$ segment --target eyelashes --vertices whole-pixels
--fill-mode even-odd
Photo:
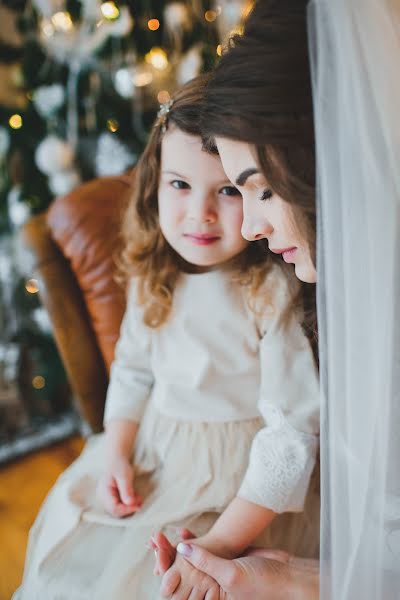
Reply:
[[[170,183],[170,184],[173,188],[181,190],[184,189],[188,189],[190,188],[189,184],[188,184],[182,180],[172,180]]]
[[[236,196],[241,195],[239,190],[236,187],[232,186],[225,186],[218,192],[221,193],[224,195],[231,196]]]
[[[236,187],[232,186],[223,186],[217,193],[227,196],[239,196],[241,195],[239,191]],[[175,189],[180,190],[187,190],[192,188],[186,181],[176,179],[169,182],[171,186]]]
[[[272,190],[270,189],[265,189],[260,198],[261,201],[266,201],[272,198],[273,194]]]

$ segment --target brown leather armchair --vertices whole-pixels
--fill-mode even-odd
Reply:
[[[94,432],[102,430],[102,419],[110,366],[114,355],[114,349],[125,307],[125,297],[123,289],[114,281],[115,270],[114,255],[119,243],[119,227],[122,211],[132,189],[132,176],[100,178],[82,185],[66,196],[57,198],[47,212],[34,217],[24,226],[22,233],[24,243],[34,257],[34,275],[38,280],[41,299],[48,312],[53,326],[55,339],[65,366],[79,410]]]

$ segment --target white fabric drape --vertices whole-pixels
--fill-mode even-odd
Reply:
[[[310,51],[312,62],[317,151],[318,195],[318,298],[321,372],[323,396],[321,440],[322,501],[321,596],[322,600],[394,600],[400,598],[400,0],[315,0],[309,4]]]

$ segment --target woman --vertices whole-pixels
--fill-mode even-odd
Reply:
[[[243,196],[244,216],[242,231],[245,238],[251,241],[265,238],[272,253],[268,253],[266,243],[266,259],[292,263],[297,277],[305,283],[302,290],[302,299],[305,310],[303,326],[312,344],[317,361],[315,299],[315,217],[314,150],[311,88],[306,29],[306,1],[285,1],[275,5],[271,2],[259,2],[247,23],[244,37],[235,39],[228,53],[224,55],[209,84],[203,126],[205,140],[210,149],[218,152],[222,160],[225,172]],[[270,556],[278,558],[270,568],[260,571],[269,581],[278,566],[281,572],[293,567],[293,562],[283,553],[261,555],[248,557],[232,564],[246,572],[247,567],[259,569]],[[304,563],[297,563],[296,569],[307,579],[309,572],[312,590],[318,594],[315,567],[311,572],[308,568],[303,571]],[[168,596],[175,584],[173,569],[164,577],[163,592]],[[168,542],[162,539],[165,548],[168,555]],[[180,598],[179,589],[173,597]],[[194,549],[193,560],[199,549]]]
[[[398,297],[399,182],[398,165],[400,160],[398,108],[400,104],[400,81],[395,72],[400,54],[398,3],[343,0],[319,1],[311,5],[310,24],[315,93],[315,120],[318,148],[321,232],[318,267],[320,314],[320,355],[323,389],[328,402],[324,407],[322,470],[325,502],[323,520],[321,597],[345,600],[356,597],[372,600],[397,598],[400,587],[400,480],[398,467],[399,447],[399,402],[392,402],[399,392],[399,332]],[[207,134],[215,137],[222,160],[233,179],[249,169],[258,168],[266,179],[257,180],[259,174],[240,178],[245,210],[244,234],[249,238],[267,237],[271,249],[285,250],[284,258],[294,263],[297,276],[311,283],[309,257],[313,258],[313,205],[307,192],[314,184],[309,168],[313,151],[311,93],[308,65],[305,2],[258,2],[241,40],[224,56],[209,89]],[[316,573],[287,557],[277,556],[275,563],[252,556],[226,563],[189,544],[178,548],[187,559],[220,582],[222,591],[230,598],[300,598],[302,589],[308,599],[317,598]],[[270,222],[272,209],[278,203],[269,195],[269,187],[286,201],[286,224],[301,212],[299,234],[309,231],[305,253],[297,236],[284,238],[284,248],[274,246],[273,235],[285,231]],[[304,323],[312,339],[315,331],[311,309]],[[287,27],[287,16],[297,14],[299,19],[294,27]],[[296,184],[304,185],[302,194],[293,195]],[[252,147],[256,148],[256,166],[251,161]],[[165,548],[162,558],[168,563],[168,553]],[[164,583],[168,586],[168,571]]]

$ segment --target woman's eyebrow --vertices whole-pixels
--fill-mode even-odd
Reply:
[[[257,173],[259,173],[259,170],[255,168],[249,168],[245,170],[236,178],[235,184],[239,186],[243,186],[246,182],[249,177]]]

